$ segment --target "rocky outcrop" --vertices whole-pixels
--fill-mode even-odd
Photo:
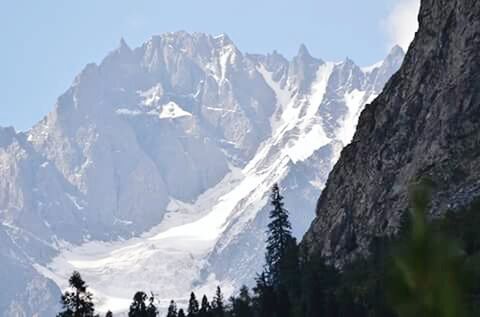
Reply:
[[[432,213],[440,214],[446,210],[469,204],[471,200],[480,195],[480,2],[475,0],[422,0],[419,16],[420,27],[401,68],[387,84],[381,95],[363,111],[352,143],[344,149],[318,202],[316,218],[304,238],[303,243],[308,252],[320,252],[340,265],[357,253],[365,254],[371,237],[395,232],[398,227],[400,217],[408,208],[407,192],[409,183],[423,177],[429,177],[434,183]]]

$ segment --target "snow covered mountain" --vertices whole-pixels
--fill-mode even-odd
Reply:
[[[89,64],[78,76],[69,90],[59,98],[54,110],[28,132],[18,134],[11,128],[0,129],[0,266],[10,268],[0,272],[0,284],[16,286],[8,294],[2,289],[0,312],[5,315],[52,316],[58,296],[72,270],[80,271],[96,295],[98,309],[120,311],[127,308],[133,293],[138,290],[154,291],[165,305],[170,298],[183,299],[192,288],[210,293],[220,283],[227,292],[250,280],[262,267],[264,232],[268,214],[268,194],[273,183],[280,182],[296,235],[302,236],[314,216],[315,203],[341,150],[352,139],[358,117],[364,106],[379,94],[387,80],[400,66],[405,53],[396,46],[383,62],[361,69],[350,60],[334,63],[312,57],[304,45],[290,62],[279,54],[255,55],[241,53],[227,35],[213,36],[196,33],[176,32],[153,37],[138,48],[132,50],[124,41],[98,65]]]

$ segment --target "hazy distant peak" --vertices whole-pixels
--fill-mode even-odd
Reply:
[[[402,62],[405,56],[405,51],[399,46],[397,45],[392,48],[387,56],[384,61],[383,64],[386,68],[391,67],[391,65],[400,65]]]
[[[386,58],[387,59],[393,59],[391,58],[398,59],[403,59],[405,55],[405,52],[403,48],[398,45],[395,45],[390,51]]]
[[[0,127],[0,148],[7,146],[12,143],[16,135],[16,132],[14,128],[12,127]]]
[[[349,66],[351,66],[356,65],[354,61],[349,57],[348,56],[343,60],[342,64]]]
[[[122,36],[119,43],[118,51],[119,50],[126,50],[131,51],[131,49]]]
[[[310,54],[310,53],[305,44],[302,43],[299,48],[297,55],[299,57],[313,57]]]
[[[308,65],[310,64],[317,65],[325,63],[321,59],[313,57],[310,53],[305,44],[301,44],[298,51],[297,55],[292,59],[295,64],[299,64]]]

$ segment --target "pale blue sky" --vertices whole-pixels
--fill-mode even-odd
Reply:
[[[266,53],[275,49],[287,57],[294,55],[301,43],[305,43],[313,55],[328,60],[340,60],[348,56],[361,65],[371,64],[384,57],[395,35],[388,31],[394,9],[402,0],[246,0],[239,1],[220,0],[15,0],[0,0],[0,33],[1,37],[0,62],[0,126],[12,125],[21,130],[27,129],[53,109],[56,98],[67,89],[76,74],[89,62],[98,62],[117,45],[122,35],[131,47],[138,46],[152,35],[170,31],[184,30],[194,32],[227,33],[242,51],[253,53]]]

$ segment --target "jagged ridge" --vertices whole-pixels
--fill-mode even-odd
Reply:
[[[304,46],[291,62],[276,53],[265,55],[244,55],[225,34],[215,37],[198,33],[175,32],[153,37],[139,48],[132,49],[124,41],[98,65],[88,65],[75,80],[71,88],[59,98],[55,110],[28,132],[19,134],[5,133],[5,145],[0,148],[0,173],[5,181],[0,188],[1,229],[6,228],[6,236],[22,248],[2,253],[2,261],[8,254],[21,252],[24,265],[16,264],[20,271],[27,267],[29,274],[41,273],[62,287],[72,269],[80,269],[101,302],[98,307],[121,310],[128,306],[131,294],[138,289],[152,289],[161,296],[182,298],[193,287],[211,287],[219,283],[232,288],[250,281],[263,262],[263,246],[267,196],[272,183],[281,180],[297,236],[302,235],[311,219],[316,198],[343,145],[350,141],[359,114],[364,104],[376,96],[387,79],[398,67],[404,54],[396,47],[383,63],[373,68],[362,69],[349,60],[334,64],[312,57]],[[36,306],[23,303],[14,306],[29,314],[35,312]],[[128,284],[134,275],[138,284]]]

